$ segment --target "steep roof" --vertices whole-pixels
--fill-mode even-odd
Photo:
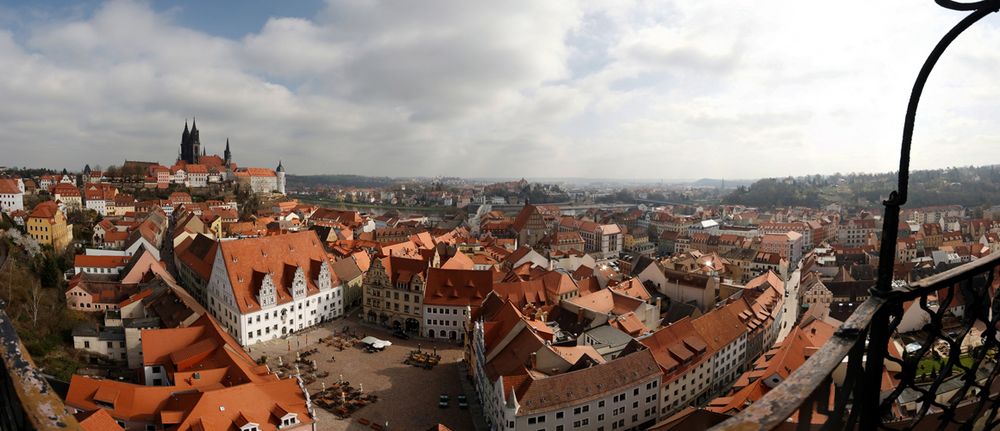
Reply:
[[[101,268],[108,268],[125,267],[128,263],[128,257],[122,256],[87,255],[76,255],[74,258],[74,267],[80,268],[84,267]]]
[[[270,275],[277,294],[277,303],[284,303],[292,300],[292,285],[295,272],[300,267],[304,272],[306,285],[308,294],[319,292],[317,282],[322,266],[327,264],[326,252],[313,230],[288,234],[220,242],[219,246],[236,302],[242,314],[261,309],[256,299],[264,277]],[[329,271],[332,285],[336,285],[333,272]]]
[[[643,350],[602,364],[553,376],[540,377],[529,373],[529,380],[515,389],[520,408],[517,412],[517,417],[544,411],[550,411],[604,397],[608,394],[636,384],[635,383],[662,374],[649,350]]]
[[[217,253],[218,242],[207,236],[199,234],[191,238],[185,239],[176,249],[175,254],[180,261],[189,267],[204,280],[208,280],[211,275],[213,263]]]
[[[59,211],[56,202],[52,201],[46,201],[36,205],[32,211],[29,215],[29,218],[39,218],[52,219]]]
[[[84,411],[74,415],[82,429],[85,431],[118,431],[123,429],[107,411],[103,409],[97,409],[92,411]]]
[[[493,277],[491,271],[465,270],[455,270],[439,268],[429,268],[425,289],[424,304],[429,305],[454,306],[470,306],[476,309],[481,305],[484,299],[493,289]]]
[[[172,413],[170,422],[178,423],[175,429],[179,431],[195,430],[199,431],[236,429],[248,423],[255,423],[265,430],[280,428],[282,418],[288,414],[295,414],[300,424],[308,425],[314,423],[306,403],[306,397],[296,379],[288,378],[280,380],[254,383],[210,391],[179,394],[166,403],[163,414]]]
[[[582,296],[570,298],[565,301],[585,309],[604,314],[622,315],[635,310],[644,303],[643,301],[608,289],[604,289],[597,292]]]
[[[697,331],[689,318],[684,318],[668,326],[662,328],[639,341],[649,349],[657,363],[666,374],[672,376],[681,371],[698,365],[701,361],[706,360],[710,357],[709,345]]]
[[[277,379],[275,375],[269,373],[266,366],[257,365],[235,340],[207,315],[203,315],[189,327],[148,330],[142,331],[143,343],[143,365],[159,365],[164,366],[176,386],[199,387],[206,387],[214,385],[231,386],[250,382],[269,381]],[[213,373],[201,374],[210,370],[217,370]]]
[[[21,194],[20,188],[18,186],[17,180],[13,179],[6,179],[0,178],[0,194]]]
[[[542,215],[534,205],[528,204],[523,207],[514,221],[512,227],[514,231],[519,232],[525,228],[529,222],[532,216],[537,214],[540,219]]]
[[[427,261],[397,256],[390,256],[380,260],[388,275],[392,284],[396,284],[400,282],[409,283],[413,278],[418,276],[423,277],[427,268]]]

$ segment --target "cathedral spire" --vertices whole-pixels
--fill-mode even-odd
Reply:
[[[180,150],[178,160],[188,160],[188,149],[190,145],[190,134],[187,121],[185,119],[185,126],[182,135],[182,140],[180,146]]]

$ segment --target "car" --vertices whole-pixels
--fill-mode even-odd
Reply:
[[[457,396],[457,399],[458,405],[460,409],[468,409],[469,406],[468,401],[466,395],[462,394],[461,394]]]
[[[401,330],[396,330],[391,334],[395,337],[403,340],[407,340],[411,337]]]
[[[439,408],[446,408],[449,406],[449,402],[450,400],[448,395],[446,394],[442,394],[439,396],[439,400],[438,404]]]

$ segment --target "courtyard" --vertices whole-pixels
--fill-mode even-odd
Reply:
[[[341,378],[357,391],[367,396],[374,395],[375,401],[356,410],[347,418],[341,418],[317,405],[315,397],[313,401],[320,430],[372,430],[388,424],[391,430],[424,430],[441,423],[455,430],[469,430],[474,428],[470,410],[459,409],[456,397],[463,392],[460,376],[460,362],[464,354],[460,345],[417,339],[404,340],[393,337],[389,331],[362,325],[352,318],[336,320],[285,338],[252,345],[248,350],[254,359],[266,355],[271,369],[277,371],[281,362],[293,375],[297,352],[313,352],[303,359],[316,365],[316,374],[327,376],[305,385],[311,395],[337,384]],[[382,351],[367,353],[362,346],[324,342],[334,336],[338,340],[358,339],[371,336],[393,343]],[[411,352],[419,348],[423,352],[440,354],[440,362],[429,369],[404,364]],[[450,396],[450,404],[445,408],[438,407],[438,397],[442,393]],[[466,393],[471,403],[474,394]]]

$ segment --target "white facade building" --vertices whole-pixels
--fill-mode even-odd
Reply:
[[[217,250],[207,290],[207,307],[220,324],[243,345],[266,341],[316,325],[343,315],[343,289],[334,276],[322,245],[312,230],[283,235],[221,242]]]
[[[8,214],[19,210],[24,211],[23,201],[24,187],[23,180],[19,179],[0,179],[0,211]]]

